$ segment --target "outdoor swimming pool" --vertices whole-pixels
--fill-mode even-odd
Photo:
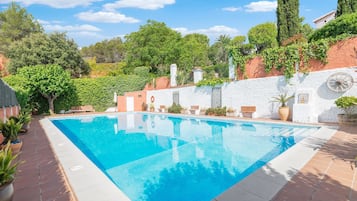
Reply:
[[[183,117],[170,115],[138,113],[121,114],[102,116],[88,116],[61,118],[51,120],[64,134],[124,192],[133,200],[184,200],[211,200],[239,181],[262,166],[275,157],[318,129],[317,127],[299,126],[291,126],[275,124],[246,122],[230,120],[214,120],[209,118]]]

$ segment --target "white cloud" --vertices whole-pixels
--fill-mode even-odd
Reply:
[[[94,26],[86,24],[82,25],[68,25],[64,26],[56,24],[54,25],[48,24],[44,24],[46,25],[43,25],[45,30],[50,31],[68,32],[99,32],[102,30]]]
[[[36,4],[46,5],[51,7],[58,8],[73,8],[79,6],[86,6],[90,5],[94,2],[102,1],[100,0],[19,0],[15,2],[17,2],[27,6],[29,5]],[[9,3],[13,2],[13,0],[0,0],[0,3]]]
[[[173,30],[175,30],[179,32],[183,35],[191,34],[194,33],[198,33],[207,35],[210,39],[217,37],[221,35],[228,35],[232,37],[238,35],[239,33],[239,31],[237,29],[229,27],[222,25],[215,25],[217,26],[210,27],[206,29],[188,30],[188,29],[183,27],[173,28]]]
[[[110,12],[101,11],[97,12],[87,11],[89,12],[83,12],[76,15],[79,19],[86,21],[96,22],[109,23],[135,23],[139,22],[139,20],[131,17],[128,17],[120,13],[112,11]]]
[[[74,31],[78,32],[82,31],[95,32],[99,32],[102,30],[92,25],[87,24],[77,25],[60,25],[64,23],[61,21],[49,21],[38,19],[37,21],[43,26],[46,31],[50,31],[69,32],[74,32]]]
[[[277,1],[260,1],[256,2],[251,2],[250,4],[243,6],[246,8],[246,12],[268,12],[275,11],[277,7]]]
[[[175,0],[119,0],[113,3],[108,3],[103,6],[106,10],[114,10],[120,8],[137,8],[149,10],[154,10],[162,8],[167,5],[170,5],[175,3]]]
[[[221,9],[224,11],[233,12],[234,12],[242,10],[242,8],[240,7],[226,7]]]
[[[51,23],[48,21],[43,20],[39,19],[37,19],[38,23],[42,24],[40,25],[46,25]]]
[[[92,37],[99,38],[103,38],[105,37],[95,32],[85,31],[79,31],[77,32],[71,32],[67,35],[78,37]]]

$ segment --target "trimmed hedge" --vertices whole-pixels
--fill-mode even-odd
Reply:
[[[56,111],[57,113],[61,110],[68,110],[71,106],[88,105],[92,105],[96,111],[105,111],[109,107],[115,106],[115,103],[113,101],[115,91],[119,95],[124,95],[125,92],[142,90],[145,85],[147,80],[141,76],[133,75],[121,75],[119,76],[114,76],[95,78],[88,78],[74,79],[75,89],[70,93],[65,96],[59,98],[55,105]]]
[[[70,89],[67,93],[55,100],[55,112],[58,113],[62,110],[69,110],[71,106],[92,105],[97,112],[104,111],[109,107],[115,106],[113,100],[115,91],[119,95],[123,95],[125,92],[142,90],[148,80],[148,78],[136,75],[122,75],[118,76],[112,76],[96,78],[82,78],[74,79],[74,88]],[[39,95],[34,95],[29,101],[29,94],[22,84],[26,82],[20,76],[9,76],[2,79],[15,89],[18,101],[23,108],[26,102],[30,104],[36,103],[40,105],[39,113],[48,113],[48,104],[45,98]]]
[[[22,108],[27,108],[30,101],[29,98],[29,91],[25,89],[24,85],[25,81],[25,79],[21,77],[11,75],[3,78],[2,79],[9,85],[10,85],[15,92],[17,100],[21,107]]]

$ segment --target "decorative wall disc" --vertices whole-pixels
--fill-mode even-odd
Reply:
[[[344,92],[350,89],[353,85],[354,81],[352,76],[346,73],[340,72],[339,73],[335,73],[328,77],[327,82],[326,80],[327,87],[331,90],[335,92]]]

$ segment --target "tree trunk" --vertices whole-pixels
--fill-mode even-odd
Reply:
[[[50,115],[53,115],[54,113],[54,98],[49,97],[48,100],[49,105],[49,109]]]

